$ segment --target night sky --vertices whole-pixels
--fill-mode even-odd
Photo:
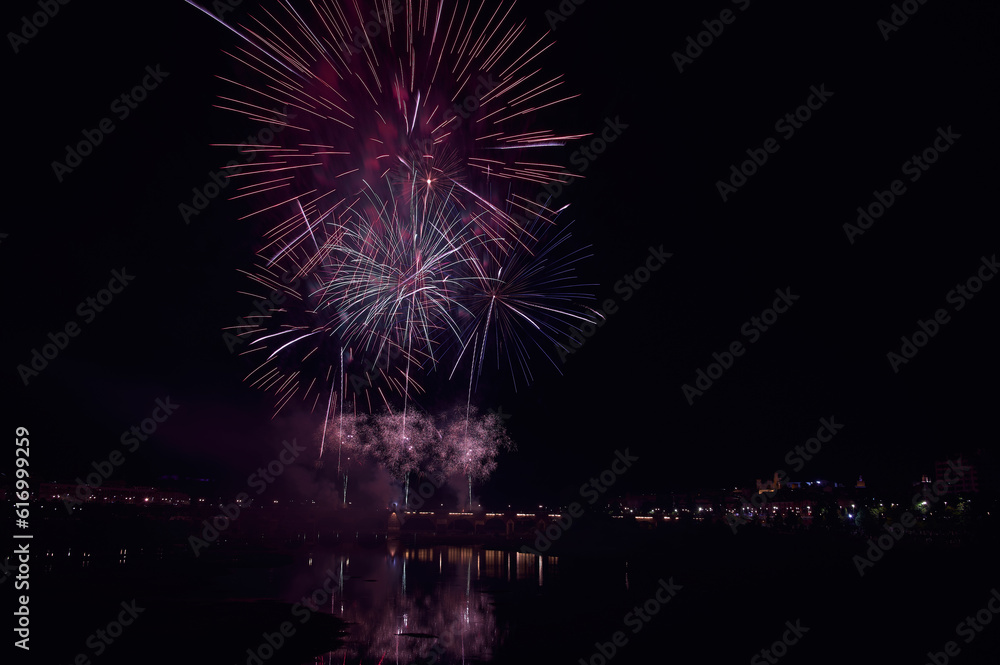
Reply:
[[[744,485],[788,467],[784,456],[831,418],[844,427],[794,478],[822,477],[851,483],[862,473],[870,486],[894,486],[933,472],[933,461],[996,445],[997,308],[1000,279],[970,284],[972,299],[951,292],[979,274],[995,277],[997,152],[997,6],[987,2],[926,2],[896,30],[879,29],[894,11],[891,2],[854,6],[723,1],[635,10],[631,3],[564,2],[575,11],[553,24],[556,43],[539,64],[582,95],[543,117],[547,127],[597,136],[609,126],[619,133],[593,161],[581,156],[590,138],[551,154],[584,177],[560,195],[577,246],[591,246],[579,276],[614,313],[557,370],[538,353],[534,384],[516,391],[504,374],[483,382],[474,398],[483,409],[501,409],[519,451],[506,455],[482,496],[495,503],[553,501],[570,495],[626,448],[642,460],[620,479],[622,489],[653,491],[684,487]],[[227,350],[221,330],[252,310],[243,276],[273,219],[239,220],[253,205],[224,193],[186,224],[178,209],[236,152],[211,143],[237,143],[259,127],[213,106],[234,66],[223,53],[237,38],[186,3],[70,3],[15,51],[6,43],[8,204],[0,230],[0,261],[5,288],[6,426],[30,428],[34,479],[71,481],[118,447],[121,433],[150,415],[159,397],[180,406],[127,460],[115,479],[149,482],[164,474],[212,478],[236,487],[250,470],[273,458],[283,439],[310,440],[321,416],[294,408],[271,420],[273,397],[242,382],[254,364]],[[58,180],[51,165],[106,117],[115,127],[80,165]],[[71,321],[80,331],[26,386],[17,369]],[[743,353],[691,403],[682,389],[736,341]],[[947,320],[910,361],[893,367],[889,359],[939,309]],[[546,32],[559,2],[517,3],[512,16],[527,18],[530,36]],[[78,306],[107,286],[117,269],[134,277],[101,312],[79,314]],[[134,110],[112,104],[147,75],[147,66],[163,78]],[[863,234],[844,231],[880,195],[886,202],[897,179],[893,203]],[[672,256],[636,290],[615,284],[636,273],[659,248]],[[768,157],[744,183],[721,194],[719,184],[754,155]],[[776,289],[795,299],[766,331],[749,328],[777,299]],[[21,0],[4,5],[4,32],[18,29],[37,4]],[[689,61],[679,57],[706,25],[725,29]],[[924,171],[910,161],[936,143],[946,147]],[[247,0],[226,16],[243,18],[256,6]],[[783,121],[798,109],[806,121]]]

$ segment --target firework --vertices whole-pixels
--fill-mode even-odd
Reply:
[[[552,41],[528,37],[526,23],[512,21],[513,3],[492,4],[439,0],[377,0],[369,13],[358,1],[314,0],[297,7],[287,0],[279,0],[226,27],[240,38],[228,53],[240,72],[237,78],[221,77],[232,90],[220,96],[219,107],[281,130],[259,144],[237,146],[254,161],[233,175],[238,197],[252,201],[252,216],[273,218],[250,277],[258,286],[251,295],[271,308],[236,331],[249,342],[244,353],[258,361],[246,380],[277,395],[275,414],[296,399],[325,415],[319,438],[319,458],[335,446],[346,499],[350,460],[373,460],[408,487],[411,474],[465,478],[469,486],[493,472],[498,452],[513,446],[497,417],[479,414],[472,404],[475,379],[495,356],[497,367],[531,382],[533,360],[565,347],[568,331],[586,318],[578,300],[589,297],[573,275],[580,251],[567,251],[569,234],[555,225],[560,214],[541,188],[576,176],[547,157],[550,149],[582,136],[531,127],[539,112],[576,97],[563,91],[563,77],[544,75],[540,64]],[[469,368],[463,406],[435,419],[419,408],[426,381],[452,379],[464,364]],[[360,417],[356,399],[344,399],[359,369],[365,377]]]
[[[294,398],[331,410],[334,391],[343,395],[344,366],[381,366],[377,378],[388,391],[409,398],[421,391],[418,376],[437,368],[442,348],[482,360],[486,342],[512,357],[529,381],[527,346],[517,336],[525,331],[548,341],[556,339],[555,322],[574,316],[556,300],[544,304],[544,291],[556,282],[528,285],[548,260],[537,255],[539,232],[557,216],[544,194],[532,199],[528,190],[573,176],[541,155],[546,149],[580,137],[526,126],[536,112],[576,97],[562,92],[562,76],[542,76],[539,61],[552,42],[528,37],[525,22],[511,22],[513,3],[489,7],[483,4],[421,0],[379,2],[368,12],[355,2],[345,7],[331,0],[313,2],[301,10],[282,0],[227,28],[241,38],[230,54],[247,80],[224,79],[234,91],[220,96],[219,107],[281,129],[280,140],[238,147],[259,160],[238,174],[238,196],[259,201],[256,211],[280,219],[267,235],[253,280],[272,289],[280,276],[291,275],[300,288],[280,287],[285,303],[238,333],[253,341],[246,353],[262,357],[248,381],[277,393],[276,413]],[[370,410],[373,400],[390,406],[382,390],[365,396]],[[570,296],[560,283],[557,300]]]
[[[497,414],[480,414],[474,406],[460,406],[435,419],[419,411],[412,410],[407,413],[386,411],[362,416],[334,415],[320,429],[319,438],[337,446],[344,457],[377,464],[403,484],[406,493],[411,475],[430,478],[440,483],[449,477],[463,477],[468,481],[471,505],[472,482],[489,478],[496,466],[499,452],[513,450],[514,446]],[[344,481],[346,487],[347,475],[345,462]]]
[[[301,11],[283,0],[228,28],[242,39],[229,54],[248,75],[248,82],[223,78],[234,90],[220,97],[219,107],[283,129],[280,143],[238,146],[262,160],[238,174],[241,195],[265,201],[257,213],[278,209],[292,212],[270,232],[268,247],[274,260],[299,247],[314,251],[316,227],[326,218],[363,200],[365,189],[387,180],[418,202],[445,197],[460,209],[477,232],[499,237],[515,237],[519,222],[508,211],[517,210],[529,218],[551,214],[544,204],[524,196],[525,187],[565,181],[575,175],[534,153],[582,136],[529,128],[526,123],[536,112],[576,97],[562,92],[563,76],[544,77],[537,63],[553,42],[527,37],[526,22],[510,23],[513,3],[489,7],[484,4],[424,0],[380,1],[367,13],[356,1],[345,7],[331,0],[316,0]]]
[[[394,348],[404,351],[408,360],[415,355],[435,363],[435,342],[441,335],[458,337],[459,329],[453,318],[456,307],[455,293],[461,289],[465,274],[473,268],[470,247],[476,238],[464,236],[460,217],[446,200],[429,207],[411,202],[402,211],[397,208],[401,198],[394,197],[384,202],[373,194],[365,208],[351,216],[335,244],[329,245],[329,255],[323,266],[321,310],[329,311],[339,321],[334,330],[341,339],[377,356]]]
[[[469,492],[469,509],[473,503],[472,488],[473,480],[482,480],[488,478],[496,467],[498,454],[501,450],[508,451],[514,447],[498,415],[493,413],[480,415],[474,407],[456,408],[450,415],[443,434],[445,455],[449,458],[452,473],[459,472],[467,479]]]
[[[536,253],[498,251],[499,242],[487,236],[468,233],[455,206],[445,198],[427,207],[397,195],[384,200],[369,190],[370,198],[330,224],[329,239],[321,246],[324,257],[301,290],[282,299],[284,305],[251,324],[244,332],[252,338],[245,354],[265,354],[249,377],[253,384],[277,389],[280,408],[299,392],[315,406],[323,390],[344,392],[344,366],[359,358],[381,359],[379,375],[383,387],[404,397],[404,405],[422,392],[420,381],[447,356],[452,377],[464,358],[469,358],[469,391],[471,400],[473,372],[482,371],[489,347],[498,367],[505,359],[515,383],[518,370],[530,382],[532,353],[547,357],[566,341],[566,332],[585,317],[576,303],[589,297],[575,278],[575,265],[583,256],[580,250],[565,253],[569,234],[539,219],[524,229],[516,244],[537,243]],[[261,284],[272,285],[277,278],[269,272],[266,279],[254,276]],[[384,391],[375,400],[390,408]]]
[[[454,317],[463,309],[457,297],[468,281],[480,278],[473,248],[491,241],[465,233],[453,205],[445,200],[431,207],[403,203],[404,197],[394,196],[382,201],[372,190],[366,205],[356,205],[341,219],[331,224],[330,238],[322,247],[324,259],[304,283],[307,287],[282,299],[284,306],[272,308],[269,316],[252,321],[240,332],[251,339],[245,354],[266,354],[248,377],[253,383],[278,389],[281,406],[302,389],[307,400],[315,388],[314,407],[319,393],[343,377],[343,367],[357,358],[382,359],[382,378],[391,391],[408,396],[421,390],[414,376],[420,370],[433,369],[439,360],[437,350],[443,343],[453,347],[462,333]],[[317,372],[303,372],[309,359],[326,378],[318,385],[314,378],[306,387],[304,380]],[[254,276],[261,285],[275,282],[273,275],[266,279]],[[331,349],[349,349],[332,357]]]
[[[323,424],[321,442],[331,435],[343,434],[346,442],[346,454],[358,461],[375,462],[402,483],[408,491],[409,477],[415,473],[443,477],[448,470],[435,464],[439,456],[435,452],[441,440],[441,434],[430,417],[418,411],[406,413],[381,412],[376,414],[344,417],[335,415]],[[346,505],[346,489],[348,481],[348,470],[345,464],[343,473],[344,501]]]
[[[592,320],[593,309],[581,309],[577,304],[593,297],[576,278],[575,265],[585,257],[582,248],[563,254],[571,235],[537,218],[523,230],[519,245],[530,239],[538,248],[534,253],[516,252],[510,254],[490,255],[486,246],[476,262],[478,270],[467,281],[460,295],[462,332],[459,338],[464,346],[459,356],[469,353],[470,341],[473,371],[482,373],[489,348],[498,370],[505,361],[516,387],[519,372],[529,384],[534,379],[531,370],[533,352],[544,357],[559,370],[550,352],[565,347],[567,331],[576,328],[580,322]]]
[[[403,482],[412,473],[429,471],[426,464],[429,452],[439,440],[440,436],[430,417],[418,411],[412,411],[408,413],[382,413],[369,417],[365,440],[365,449],[369,457],[376,460],[396,478]]]

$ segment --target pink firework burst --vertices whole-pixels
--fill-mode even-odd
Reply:
[[[305,243],[313,252],[318,223],[357,202],[366,188],[388,180],[422,201],[438,195],[452,200],[478,232],[509,239],[518,235],[519,218],[548,217],[552,211],[518,191],[516,184],[537,186],[574,176],[561,165],[548,162],[539,151],[584,136],[530,128],[528,122],[535,112],[576,97],[562,92],[563,76],[544,76],[537,62],[552,43],[547,36],[528,38],[526,22],[510,22],[514,2],[496,4],[418,0],[382,0],[366,11],[358,1],[345,6],[333,0],[315,0],[301,11],[286,0],[281,0],[229,28],[244,40],[228,53],[248,75],[248,82],[225,79],[235,91],[220,97],[219,107],[283,128],[278,143],[244,147],[263,158],[253,167],[240,172],[240,196],[268,195],[259,212],[279,207],[290,211],[271,233],[271,248],[277,257]]]

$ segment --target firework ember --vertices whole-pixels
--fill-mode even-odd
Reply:
[[[334,414],[320,429],[317,435],[321,443],[325,441],[336,450],[346,477],[346,459],[373,463],[383,468],[406,487],[411,475],[428,477],[440,482],[450,477],[462,477],[468,482],[471,502],[472,482],[487,479],[496,467],[498,453],[513,450],[514,446],[497,414],[480,414],[474,406],[459,406],[436,418],[415,410],[404,413],[381,412],[369,415]]]

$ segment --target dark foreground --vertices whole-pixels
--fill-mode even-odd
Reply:
[[[961,546],[928,544],[904,538],[861,576],[852,557],[865,554],[866,542],[850,535],[820,532],[782,533],[747,526],[735,535],[723,525],[674,524],[641,534],[608,526],[570,533],[545,555],[558,554],[558,574],[541,586],[514,581],[488,583],[498,626],[504,626],[493,663],[664,663],[693,661],[711,663],[929,663],[931,651],[939,664],[1000,663],[1000,600],[991,601],[1000,581],[995,540],[987,538]],[[259,592],[273,576],[307,556],[317,545],[219,543],[195,559],[188,547],[133,547],[124,554],[104,548],[85,564],[71,551],[55,552],[32,572],[32,659],[14,662],[103,664],[120,663],[258,663],[247,651],[263,656],[259,663],[342,663],[342,653],[321,657],[339,647],[341,634],[352,629],[325,610],[304,612]],[[109,642],[95,631],[117,632],[107,625],[131,606],[137,615],[129,628]],[[386,551],[385,535],[341,535],[361,548]],[[284,621],[295,629],[272,654],[265,644],[278,641]],[[426,547],[448,539],[418,534],[418,545]],[[490,538],[498,547],[517,548],[519,543]],[[415,536],[404,534],[399,546],[405,548]],[[450,537],[470,545],[476,536]],[[435,640],[433,635],[411,635],[407,639]]]

